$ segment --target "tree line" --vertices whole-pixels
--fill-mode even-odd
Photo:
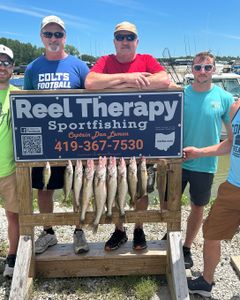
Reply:
[[[35,46],[30,43],[24,43],[17,40],[10,39],[2,37],[0,39],[0,44],[3,44],[12,49],[14,53],[15,59],[15,65],[17,66],[22,65],[20,64],[27,65],[28,64],[39,56],[43,53],[44,53],[44,48]],[[96,61],[98,57],[95,57],[91,55],[85,54],[80,54],[76,47],[72,45],[66,44],[65,48],[66,52],[70,54],[80,58],[85,61],[92,63]],[[235,57],[231,56],[216,56],[217,61],[224,61],[229,62],[233,60],[240,60],[239,56]],[[173,57],[170,59],[183,58],[194,58],[190,56],[181,56],[179,57]],[[166,62],[170,58],[156,58],[160,61]]]

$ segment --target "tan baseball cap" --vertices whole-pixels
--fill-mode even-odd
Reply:
[[[62,19],[56,16],[52,15],[44,17],[41,23],[41,29],[43,29],[46,25],[51,23],[55,23],[62,27],[65,31],[65,25]]]
[[[6,54],[12,61],[14,57],[13,52],[11,49],[6,46],[2,44],[0,44],[0,54]]]
[[[133,24],[129,22],[125,21],[123,22],[122,22],[116,25],[114,32],[114,34],[119,31],[128,31],[134,33],[136,35],[138,35],[136,26]]]

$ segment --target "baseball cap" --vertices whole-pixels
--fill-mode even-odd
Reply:
[[[125,21],[123,22],[122,22],[116,25],[114,32],[114,34],[119,31],[128,31],[134,33],[136,35],[138,35],[136,26],[133,24],[129,22]]]
[[[0,44],[0,53],[2,54],[6,54],[12,61],[14,57],[13,52],[11,49],[6,46],[2,44]]]
[[[63,20],[60,18],[56,16],[52,15],[44,17],[41,23],[41,29],[43,29],[47,24],[51,23],[55,23],[62,27],[65,31],[65,26]]]

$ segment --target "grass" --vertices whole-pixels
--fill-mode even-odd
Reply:
[[[8,243],[7,241],[3,241],[1,242],[0,243],[0,257],[6,257],[8,252]]]
[[[124,300],[132,299],[133,300],[149,300],[153,297],[157,290],[159,285],[159,278],[156,276],[113,276],[111,277],[96,277],[98,278],[91,277],[90,281],[89,278],[59,279],[38,279],[34,280],[34,297],[39,296],[43,288],[53,294],[60,297],[64,295],[71,295],[73,299],[85,299]]]

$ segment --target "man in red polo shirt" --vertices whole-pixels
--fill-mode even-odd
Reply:
[[[115,56],[114,54],[103,56],[99,59],[90,71],[85,80],[85,88],[93,90],[104,89],[120,89],[133,88],[141,90],[150,90],[169,87],[170,81],[168,76],[163,66],[152,56],[148,54],[137,54],[136,51],[139,41],[138,36],[137,29],[134,24],[127,22],[123,22],[116,25],[114,32],[114,43],[116,52]],[[114,250],[120,247],[120,245],[126,242],[128,238],[122,223],[118,223],[112,236],[105,244],[105,250]],[[143,224],[139,222],[135,226],[133,240],[133,248],[136,250],[141,250],[146,248],[147,246],[143,229]],[[148,206],[148,196],[146,195],[137,201],[136,206],[136,210],[146,210]],[[154,183],[154,179],[152,182],[152,190]],[[151,193],[151,189],[147,191]],[[154,172],[152,169],[152,175]]]

